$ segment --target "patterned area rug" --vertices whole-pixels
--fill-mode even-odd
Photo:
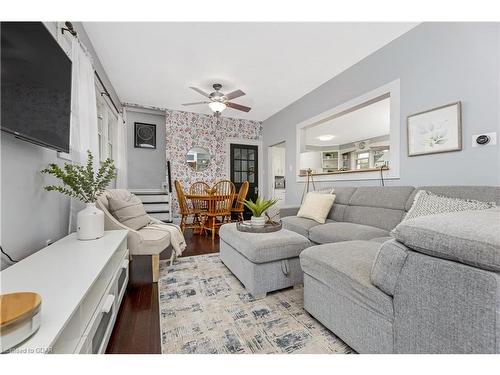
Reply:
[[[303,308],[303,292],[302,288],[284,290],[268,294],[264,299],[256,300],[247,292],[239,281],[221,261],[218,254],[180,258],[173,266],[167,266],[167,260],[160,263],[160,279],[158,285],[160,305],[160,323],[163,354],[185,353],[207,353],[212,354],[235,353],[312,353],[321,354],[354,352],[346,344],[308,314]]]

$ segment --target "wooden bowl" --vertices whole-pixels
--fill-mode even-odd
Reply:
[[[39,294],[31,292],[19,292],[0,295],[0,329],[1,347],[0,353],[9,349],[28,338],[38,330],[40,322],[41,298]]]

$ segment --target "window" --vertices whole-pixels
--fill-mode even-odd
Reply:
[[[117,118],[114,114],[113,112],[109,111],[108,116],[107,137],[106,141],[107,149],[107,155],[110,159],[114,159],[113,146],[114,143],[116,142],[115,137],[115,132],[117,124]]]
[[[368,152],[357,153],[356,164],[356,169],[368,169],[369,167],[370,153]]]
[[[99,89],[96,88],[97,115],[98,125],[99,158],[100,162],[102,162],[108,158],[114,159],[114,146],[116,142],[116,130],[118,118],[114,111],[101,94]]]
[[[104,155],[102,146],[104,137],[103,130],[104,108],[104,104],[103,100],[98,99],[102,99],[98,90],[96,90],[97,113],[98,134],[99,156],[99,161],[103,160],[103,155]]]

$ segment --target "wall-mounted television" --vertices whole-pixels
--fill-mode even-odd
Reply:
[[[58,151],[69,152],[71,100],[72,62],[42,22],[1,22],[1,109],[0,126],[1,130],[13,134],[17,137]]]

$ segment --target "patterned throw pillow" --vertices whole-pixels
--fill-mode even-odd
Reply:
[[[418,217],[443,213],[456,212],[470,210],[479,210],[488,209],[496,207],[496,202],[484,202],[476,200],[472,200],[448,197],[435,194],[421,189],[416,195],[412,206],[403,220],[407,220]]]

